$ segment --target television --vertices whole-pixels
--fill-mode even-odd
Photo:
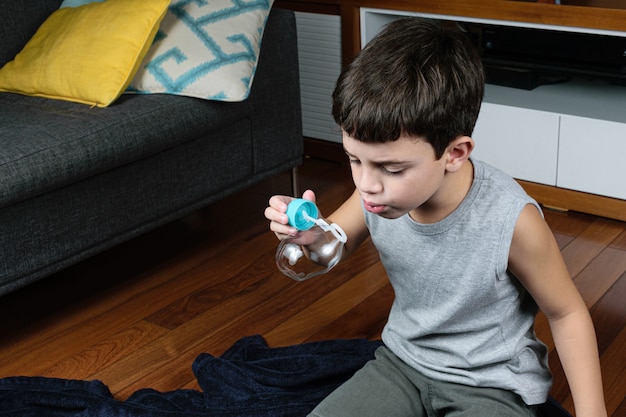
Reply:
[[[612,36],[595,33],[584,33],[567,31],[466,22],[456,22],[469,35],[478,46],[484,63],[488,83],[526,89],[532,89],[542,84],[566,81],[572,77],[579,77],[601,79],[620,84],[626,84],[626,37]]]

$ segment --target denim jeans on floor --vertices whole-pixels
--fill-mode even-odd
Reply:
[[[219,358],[204,353],[198,356],[192,366],[201,390],[179,390],[163,393],[152,389],[140,389],[124,401],[115,400],[106,385],[99,381],[84,381],[37,377],[11,377],[0,379],[0,417],[303,417],[325,398],[374,357],[374,352],[381,346],[381,342],[361,339],[331,340],[270,349],[262,337],[252,336],[241,339]],[[542,407],[543,417],[570,417],[552,399]]]

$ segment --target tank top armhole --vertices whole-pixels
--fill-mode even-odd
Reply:
[[[519,218],[524,208],[529,205],[535,207],[543,217],[543,214],[539,205],[532,198],[528,197],[527,199],[517,200],[511,206],[504,223],[500,238],[499,247],[500,259],[502,260],[502,264],[497,267],[496,274],[498,280],[502,280],[508,278],[508,262],[510,249],[515,228]]]

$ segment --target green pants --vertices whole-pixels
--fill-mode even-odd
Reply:
[[[369,362],[349,380],[332,393],[313,410],[309,417],[444,417],[468,417],[472,416],[481,417],[537,417],[537,407],[526,405],[518,395],[509,391],[490,388],[481,388],[431,380],[425,377],[402,361],[386,347],[381,347],[376,352],[376,359]]]

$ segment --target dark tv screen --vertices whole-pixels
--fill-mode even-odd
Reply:
[[[511,77],[521,76],[534,77],[536,85],[565,80],[572,76],[604,79],[613,82],[626,83],[626,37],[611,36],[600,34],[581,33],[553,30],[470,23],[458,23],[470,36],[479,47],[489,80],[490,72],[504,78],[505,85],[507,74]]]

